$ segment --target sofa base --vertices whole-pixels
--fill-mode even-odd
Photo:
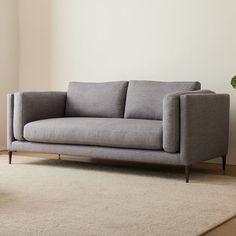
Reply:
[[[94,146],[74,145],[52,144],[39,143],[35,143],[23,141],[13,141],[11,147],[9,151],[9,165],[12,161],[12,153],[17,151],[28,152],[38,152],[43,153],[58,154],[60,159],[60,155],[64,155],[81,156],[93,158],[107,159],[121,161],[129,161],[145,163],[161,164],[174,165],[180,165],[185,167],[185,179],[187,184],[189,182],[190,170],[190,165],[185,165],[181,161],[180,157],[180,153],[168,153],[163,151],[159,151],[138,149],[128,149],[120,148],[104,147]],[[226,156],[222,156],[222,166],[223,174],[225,173],[226,161]]]
[[[11,150],[8,151],[36,152],[45,153],[66,155],[79,156],[83,156],[93,158],[109,159],[113,160],[124,161],[131,161],[149,163],[165,164],[176,165],[183,165],[180,160],[180,153],[169,153],[162,151],[151,150],[137,149],[129,149],[121,148],[105,147],[95,146],[75,145],[53,144],[37,143],[22,141],[14,141],[11,146]]]

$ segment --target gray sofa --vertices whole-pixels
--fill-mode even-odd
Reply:
[[[229,94],[217,94],[208,90],[200,90],[200,82],[194,82],[121,81],[118,82],[94,83],[87,83],[71,82],[67,92],[21,92],[8,95],[8,138],[9,163],[11,164],[12,152],[23,151],[49,153],[79,156],[87,156],[93,158],[133,161],[140,162],[179,165],[185,166],[186,182],[189,182],[189,171],[192,164],[218,157],[222,157],[224,171],[228,146],[229,120]]]

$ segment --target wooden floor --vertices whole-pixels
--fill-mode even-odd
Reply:
[[[211,230],[204,234],[204,236],[236,236],[236,216],[231,219],[223,223],[217,227]],[[222,173],[220,164],[205,163],[201,163],[193,166],[192,168],[195,170],[205,173],[214,174],[218,175],[217,174],[221,175]],[[39,157],[52,158],[54,159],[59,157],[57,155],[32,153],[14,153],[14,156],[20,156]],[[236,178],[236,164],[235,166],[231,165],[227,165],[225,175],[230,176],[235,176]],[[107,161],[102,160],[104,161],[97,161],[97,162],[106,164],[110,164],[127,165],[127,163],[117,162],[117,163],[113,161]],[[86,158],[82,158],[78,160],[80,161],[84,161],[88,162],[92,161],[89,158],[85,159]],[[0,156],[5,157],[7,153],[1,150],[0,155]],[[153,165],[147,164],[145,164],[145,167],[149,168],[153,168]],[[135,165],[140,166],[140,164],[136,163],[132,163],[131,166]],[[163,168],[169,168],[171,167],[167,167],[163,166]],[[74,157],[67,157],[69,159]],[[14,157],[13,160],[14,162]],[[172,167],[175,168],[177,167]],[[191,185],[191,180],[190,183]]]

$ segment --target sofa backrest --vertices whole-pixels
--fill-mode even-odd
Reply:
[[[104,117],[117,118],[124,117],[124,111],[126,95],[128,85],[128,81],[119,81],[117,82],[93,83],[74,82],[70,82],[68,88],[66,106],[65,115],[69,117]]]
[[[201,86],[199,82],[170,82],[148,81],[119,81],[117,82],[94,83],[74,82],[70,82],[68,88],[66,106],[65,115],[69,117],[99,117],[122,118],[122,117],[140,119],[153,119],[162,120],[163,112],[163,100],[164,96],[171,93],[199,90]]]
[[[127,92],[125,111],[125,118],[149,119],[153,119],[162,120],[163,114],[163,102],[164,96],[168,94],[177,92],[198,90],[202,87],[199,82],[170,82],[148,81],[130,81]]]

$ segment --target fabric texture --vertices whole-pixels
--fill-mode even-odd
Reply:
[[[66,92],[22,92],[20,93],[14,93],[14,119],[13,123],[14,135],[15,139],[20,140],[24,140],[23,131],[24,125],[32,121],[49,118],[63,117],[65,112]]]
[[[163,112],[163,99],[166,94],[183,91],[199,90],[201,86],[199,82],[170,82],[148,81],[130,81],[128,87],[126,103],[125,110],[125,118],[149,119],[162,120]]]
[[[162,149],[162,122],[160,121],[116,118],[83,118],[62,118],[41,120],[32,122],[25,125],[24,130],[24,138],[29,141],[34,142],[51,143],[74,144],[106,146],[129,148],[150,149],[154,149],[158,150]]]
[[[181,108],[181,147],[180,145],[181,161],[186,165],[190,165],[202,161],[211,159],[215,157],[223,156],[227,154],[228,147],[229,125],[229,95],[225,94],[196,94],[194,95],[185,95],[181,96],[180,100]]]
[[[33,152],[47,153],[68,155],[72,155],[76,158],[83,157],[88,157],[92,158],[122,161],[127,161],[145,163],[167,164],[172,165],[182,165],[180,158],[180,153],[168,153],[163,151],[157,150],[133,149],[124,148],[108,147],[96,146],[80,145],[58,144],[37,143],[33,142],[21,141],[14,141],[12,144],[12,151]]]
[[[163,149],[167,152],[179,152],[180,148],[180,98],[182,95],[189,94],[213,94],[215,93],[209,90],[198,90],[196,91],[180,92],[168,94],[164,97],[163,104]]]
[[[120,118],[124,116],[124,109],[127,89],[128,83],[127,81],[120,81],[116,82],[92,83],[71,82],[68,89],[66,107],[66,116],[71,117],[99,117]]]
[[[66,92],[35,92],[17,93],[8,95],[8,105],[7,143],[9,151],[29,151],[75,155],[118,160],[126,160],[144,162],[183,165],[188,165],[226,155],[228,150],[229,120],[229,94],[216,94],[207,90],[190,92],[200,86],[199,82],[171,83],[167,83],[166,86],[170,85],[169,90],[163,85],[158,97],[164,96],[163,107],[163,114],[157,113],[153,116],[154,98],[154,90],[150,86],[153,81],[131,81],[131,94],[139,94],[141,98],[141,104],[145,109],[146,98],[142,99],[142,90],[132,92],[132,84],[140,86],[148,84],[146,91],[150,92],[152,100],[148,109],[144,110],[150,119],[136,119],[108,118],[78,117],[65,117]],[[108,111],[107,115],[115,114],[122,106],[115,104],[113,99],[115,112]],[[128,91],[126,111],[131,111],[129,104],[135,96],[130,100]],[[134,108],[139,106],[134,100]],[[172,93],[172,89],[181,91]],[[156,119],[163,116],[163,121]],[[184,91],[183,84],[188,91]],[[101,110],[97,109],[98,115]],[[160,81],[155,83],[162,84]]]

